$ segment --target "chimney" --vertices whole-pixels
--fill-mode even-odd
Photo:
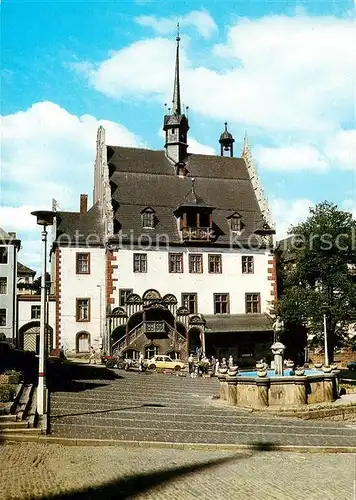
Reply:
[[[88,195],[84,194],[81,194],[80,197],[80,214],[84,214],[87,213],[87,207],[88,199]]]

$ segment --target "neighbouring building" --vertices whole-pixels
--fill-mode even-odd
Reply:
[[[40,325],[41,307],[41,294],[33,295],[25,293],[23,294],[18,294],[17,299],[18,318],[17,323],[18,330],[17,337],[17,347],[24,350],[39,352]],[[53,294],[47,294],[46,318],[45,319],[47,335],[47,344],[49,353],[54,352],[56,347],[55,330],[56,300]]]
[[[34,292],[33,288],[34,280],[36,272],[20,262],[17,262],[17,289],[18,293],[23,294],[33,294]]]
[[[273,339],[271,305],[276,297],[276,270],[274,254],[274,224],[254,165],[248,141],[245,137],[241,157],[234,157],[234,139],[226,125],[219,139],[220,156],[188,153],[189,122],[181,105],[179,73],[179,37],[177,43],[173,103],[162,121],[165,138],[164,151],[123,147],[106,144],[104,127],[98,129],[94,179],[93,206],[88,210],[86,196],[82,194],[78,212],[57,212],[52,252],[52,278],[55,282],[56,310],[55,345],[75,354],[87,353],[90,345],[107,351],[112,350],[134,357],[143,352],[147,358],[157,353],[167,353],[185,359],[189,352],[198,350],[220,357],[232,354],[239,365],[252,363],[265,356]]]
[[[16,322],[17,314],[17,303],[16,299],[17,289],[17,261],[21,243],[16,237],[16,233],[7,232],[0,227],[0,340],[4,340],[11,343],[16,343],[16,338],[17,326]]]

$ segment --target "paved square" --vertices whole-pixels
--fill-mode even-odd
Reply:
[[[152,373],[144,373],[117,371],[121,378],[111,380],[99,379],[95,380],[87,379],[77,380],[65,391],[53,392],[51,398],[51,429],[53,436],[79,438],[195,443],[218,443],[229,444],[268,443],[284,445],[345,446],[356,446],[356,424],[352,423],[296,420],[259,416],[215,402],[211,399],[213,395],[218,393],[218,381],[214,379],[197,379]],[[85,366],[80,373],[85,373]]]

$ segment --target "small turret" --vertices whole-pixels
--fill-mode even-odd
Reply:
[[[232,135],[227,129],[227,122],[225,122],[225,129],[224,131],[220,136],[219,142],[221,146],[221,156],[224,156],[224,151],[230,151],[230,156],[233,157],[233,144],[235,140]]]

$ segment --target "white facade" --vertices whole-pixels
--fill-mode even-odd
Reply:
[[[147,251],[127,249],[123,248],[116,252],[118,266],[114,271],[113,276],[117,285],[117,289],[112,295],[116,301],[112,307],[119,306],[119,289],[130,289],[141,296],[149,289],[156,289],[162,297],[166,294],[174,294],[177,299],[179,308],[182,293],[198,293],[198,312],[202,314],[214,314],[214,294],[229,294],[230,302],[230,314],[245,314],[245,293],[255,294],[259,292],[261,299],[261,313],[269,313],[271,298],[271,282],[268,278],[268,261],[274,257],[268,250],[251,250],[214,248],[198,248],[172,247],[169,251],[165,249],[151,249]],[[183,253],[183,273],[169,273],[169,252],[178,253]],[[133,271],[133,253],[147,253],[147,272],[141,273]],[[203,273],[189,273],[189,254],[203,254]],[[216,255],[221,253],[222,259],[222,273],[208,273],[208,255]],[[254,256],[254,272],[247,274],[242,273],[242,256]]]
[[[16,286],[17,282],[16,275],[18,253],[19,247],[18,240],[16,240],[16,236],[13,232],[8,234],[0,228],[0,246],[2,254],[2,257],[0,261],[0,276],[1,280],[0,299],[0,336],[1,338],[5,337],[8,342],[16,343],[16,319],[17,315],[16,292],[17,294]]]
[[[89,351],[90,344],[97,350],[101,348],[104,331],[106,308],[106,281],[105,250],[101,248],[75,248],[59,247],[60,259],[59,279],[56,284],[59,288],[59,302],[60,310],[58,311],[60,336],[60,344],[65,350],[66,354]],[[90,253],[90,272],[86,274],[77,274],[76,261],[78,253]],[[77,321],[77,299],[89,299],[89,321]],[[88,342],[83,342],[84,337],[81,333],[87,334]]]

